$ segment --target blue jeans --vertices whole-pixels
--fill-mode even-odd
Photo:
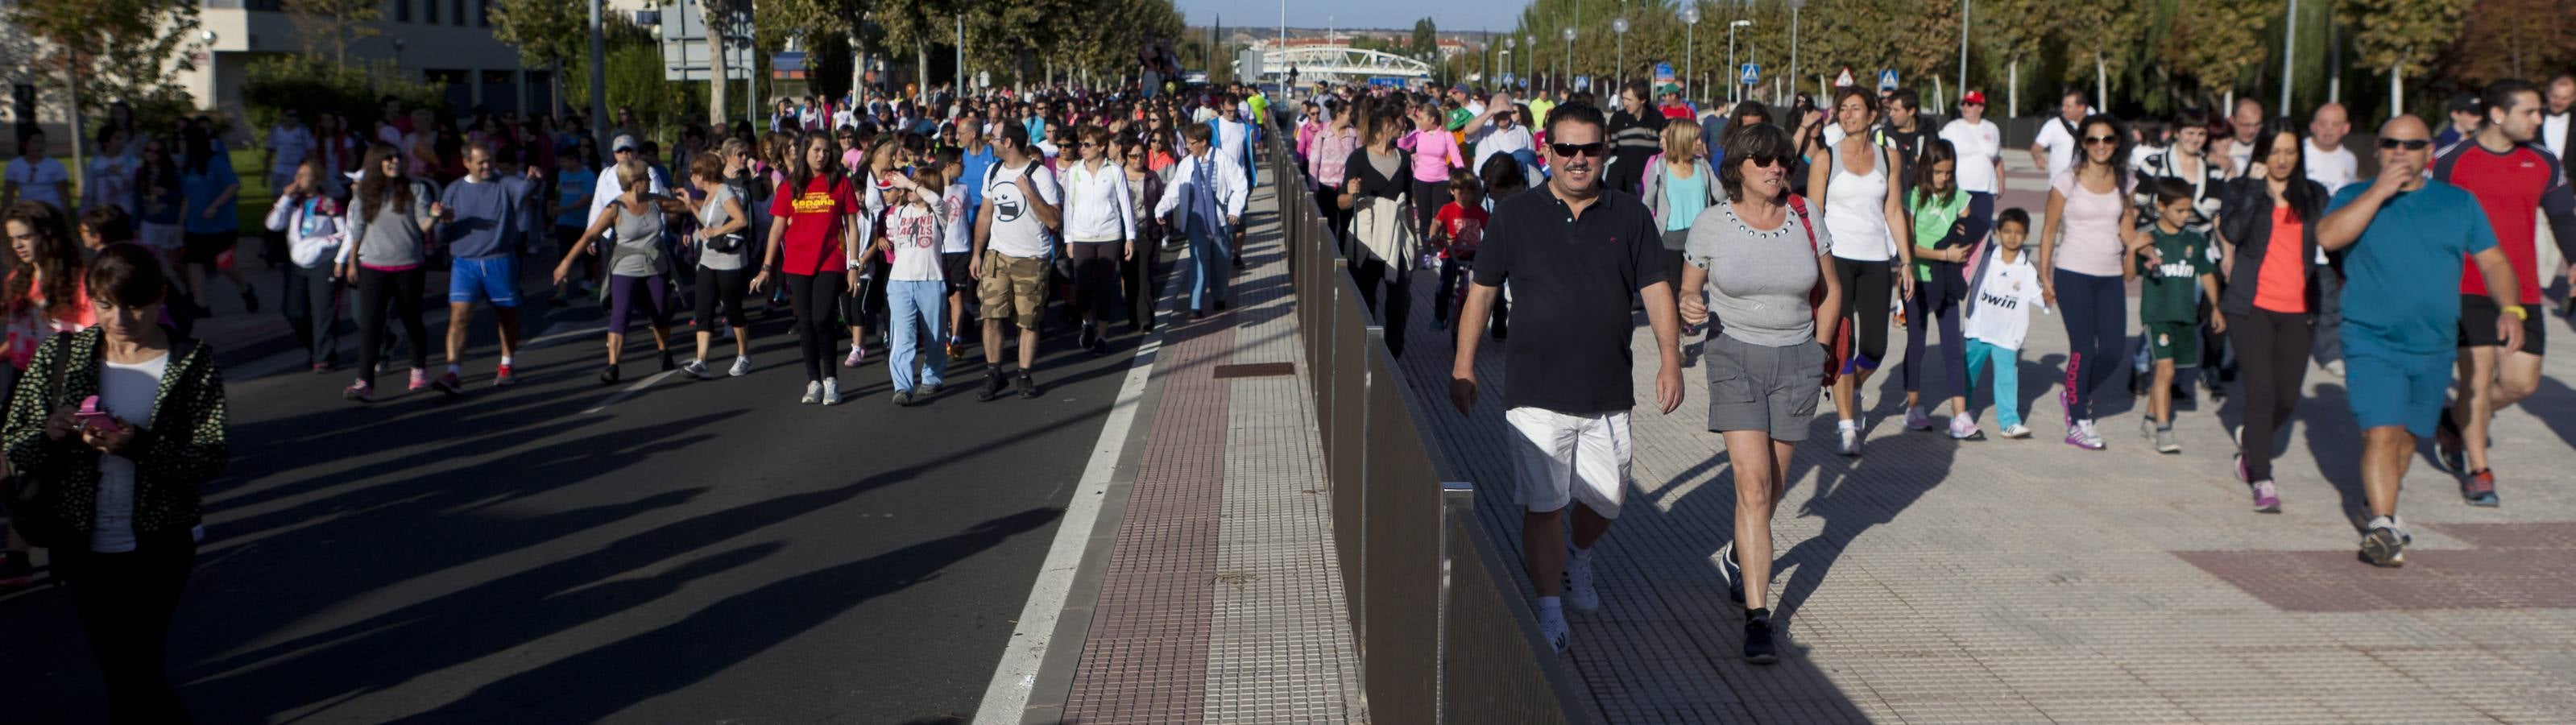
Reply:
[[[1216,226],[1198,215],[1191,215],[1186,225],[1189,240],[1190,268],[1192,272],[1190,299],[1192,310],[1207,311],[1209,301],[1222,301],[1226,294],[1231,270],[1231,255],[1224,235],[1211,230]]]
[[[936,387],[941,384],[946,352],[940,343],[946,339],[945,282],[940,280],[884,282],[889,306],[889,326],[891,342],[890,364],[892,386],[899,392],[915,390],[916,354],[927,356],[920,370],[922,384]],[[926,328],[929,345],[923,345],[920,331]],[[917,319],[920,323],[919,328],[912,322]]]

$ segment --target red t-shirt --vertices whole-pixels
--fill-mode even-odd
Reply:
[[[846,270],[846,263],[840,244],[847,217],[860,212],[861,208],[847,177],[817,176],[811,179],[800,194],[779,193],[773,196],[770,208],[771,215],[787,225],[782,237],[781,268],[785,273],[809,276]]]
[[[1463,207],[1458,203],[1452,202],[1443,206],[1434,217],[1440,230],[1445,231],[1448,244],[1440,249],[1439,255],[1444,258],[1471,259],[1481,242],[1482,232],[1490,216],[1480,205],[1474,207]]]
[[[1675,120],[1687,120],[1694,117],[1694,113],[1688,105],[1675,104],[1659,106],[1659,111],[1665,118]]]
[[[2568,181],[2559,160],[2531,143],[2517,144],[2509,153],[2493,153],[2472,140],[2459,143],[2434,162],[2434,178],[2462,187],[2474,195],[2487,216],[2501,250],[2510,261],[2520,288],[2520,304],[2539,305],[2543,288],[2539,278],[2535,243],[2537,230],[2535,218],[2546,196],[2569,194]],[[2472,260],[2464,267],[2459,288],[2463,295],[2488,296],[2483,274]]]

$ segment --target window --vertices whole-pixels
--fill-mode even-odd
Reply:
[[[487,28],[491,27],[491,17],[492,4],[491,0],[478,0],[479,13],[478,24],[479,27]]]
[[[424,23],[433,25],[440,23],[439,0],[424,0],[423,4],[424,8]]]
[[[394,0],[394,21],[397,22],[407,23],[411,21],[411,5],[409,0]]]
[[[466,0],[452,0],[452,16],[454,24],[460,26],[464,26],[468,24],[468,16],[466,12]]]

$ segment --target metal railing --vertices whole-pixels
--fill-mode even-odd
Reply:
[[[1362,683],[1372,721],[1390,723],[1556,724],[1590,722],[1573,688],[1538,633],[1535,614],[1519,591],[1513,572],[1517,559],[1494,550],[1493,539],[1475,514],[1475,486],[1440,480],[1438,448],[1383,341],[1383,331],[1362,301],[1335,234],[1314,203],[1313,186],[1279,137],[1273,133],[1261,150],[1281,211],[1296,314],[1326,462],[1336,548],[1362,667]]]

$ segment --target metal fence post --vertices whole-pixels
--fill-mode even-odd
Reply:
[[[1450,653],[1450,623],[1454,569],[1457,565],[1447,532],[1448,516],[1473,516],[1475,491],[1472,483],[1461,481],[1442,482],[1442,535],[1438,537],[1440,569],[1439,594],[1437,604],[1437,635],[1438,669],[1435,675],[1435,722],[1445,725],[1449,720],[1450,714],[1446,706]]]
[[[1399,381],[1378,381],[1364,363],[1357,372],[1361,383],[1357,420],[1359,448],[1358,483],[1359,507],[1357,532],[1359,536],[1358,549],[1362,554],[1357,558],[1360,570],[1354,580],[1364,584],[1356,589],[1362,593],[1354,610],[1366,613],[1367,574],[1372,563],[1367,555],[1369,522],[1372,514],[1369,508],[1368,489],[1377,482],[1371,480],[1369,460],[1371,432],[1369,411],[1372,386],[1383,384],[1399,384]],[[1366,648],[1370,618],[1362,616],[1354,630],[1355,642],[1360,643],[1361,657],[1360,682],[1368,682],[1369,659]],[[1384,327],[1377,325],[1364,325],[1364,346],[1383,346]]]

